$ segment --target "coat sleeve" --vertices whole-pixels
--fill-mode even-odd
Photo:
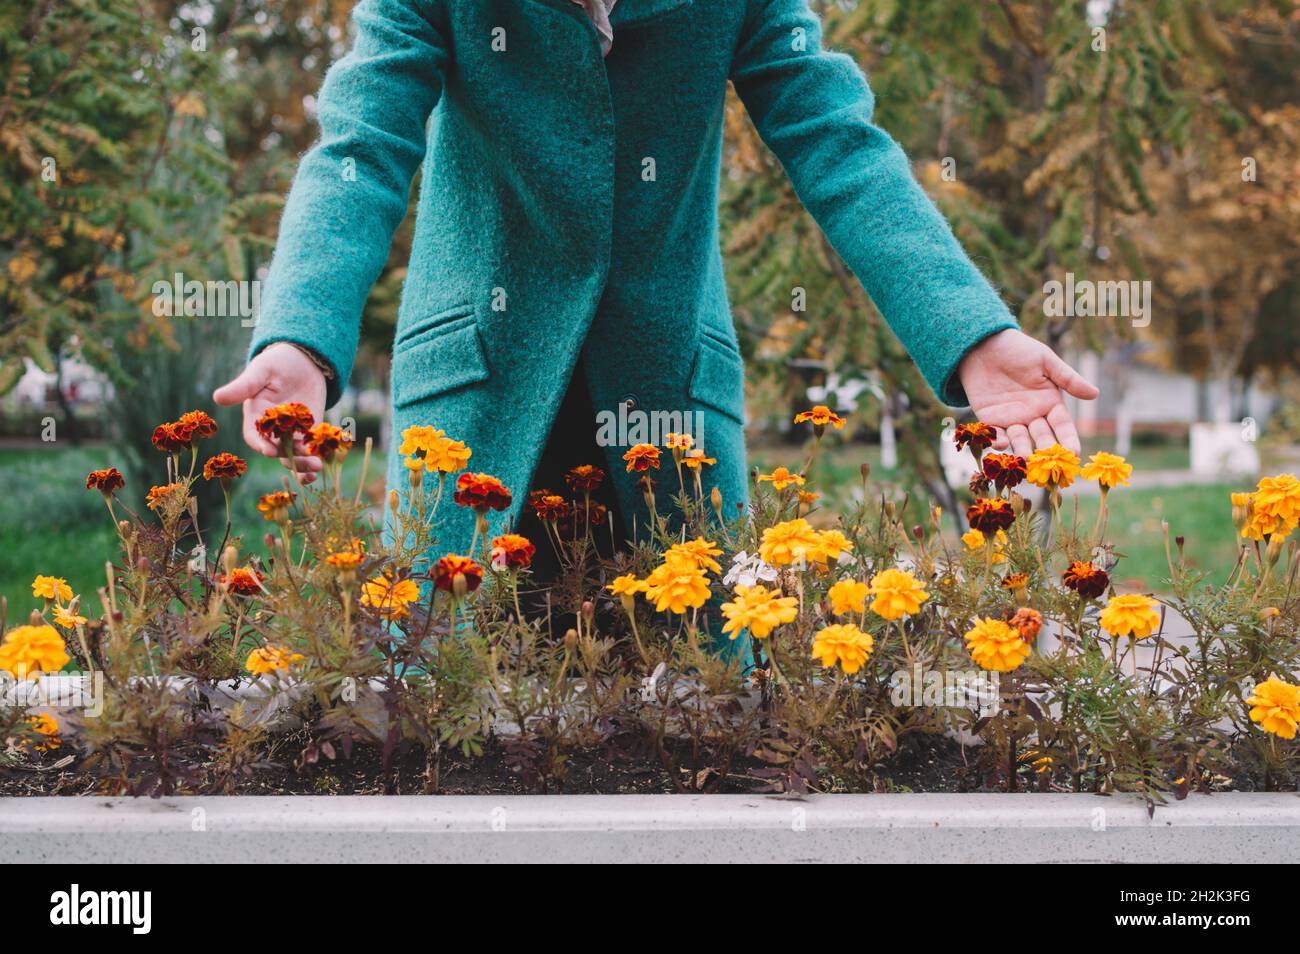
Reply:
[[[406,215],[411,181],[426,151],[426,123],[441,94],[448,48],[421,0],[362,0],[352,13],[357,35],[352,50],[329,69],[318,97],[320,138],[301,160],[281,220],[277,244],[263,292],[250,355],[275,342],[286,341],[305,346],[321,356],[334,372],[327,400],[333,405],[350,375],[358,343],[360,318],[367,296],[385,263],[394,231]]]
[[[733,63],[731,78],[759,133],[784,166],[799,197],[861,282],[940,399],[956,407],[968,403],[954,371],[968,350],[993,333],[1017,326],[1009,311],[957,242],[947,223],[915,180],[902,148],[872,122],[873,96],[863,75],[851,58],[822,49],[820,21],[804,0],[752,0]]]

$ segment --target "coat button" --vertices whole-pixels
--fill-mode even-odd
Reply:
[[[635,410],[638,404],[636,397],[633,395],[628,395],[624,397],[622,402],[628,412]]]

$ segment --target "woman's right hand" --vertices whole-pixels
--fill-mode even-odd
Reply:
[[[326,378],[318,366],[300,349],[290,343],[278,342],[268,346],[251,360],[240,375],[214,392],[213,397],[217,404],[228,406],[243,403],[243,438],[251,449],[266,456],[279,458],[287,468],[289,459],[282,456],[278,442],[266,439],[256,429],[256,423],[267,407],[288,402],[300,402],[308,407],[317,421],[322,420],[326,395]],[[300,439],[295,439],[293,462],[303,482],[311,482],[322,467],[321,459],[307,454]]]

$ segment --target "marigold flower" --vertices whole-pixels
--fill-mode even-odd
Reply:
[[[1086,598],[1095,599],[1105,593],[1109,585],[1109,578],[1106,572],[1089,561],[1072,561],[1063,573],[1062,581],[1065,586]]]
[[[1028,459],[1026,467],[1026,478],[1030,483],[1043,488],[1065,488],[1070,486],[1075,476],[1079,475],[1081,467],[1079,458],[1071,451],[1057,443],[1048,447],[1035,450]]]
[[[15,627],[7,632],[0,646],[0,670],[8,672],[18,679],[36,678],[40,673],[58,672],[70,661],[63,638],[52,626],[42,623]]]
[[[797,414],[792,421],[797,424],[808,422],[813,424],[815,430],[824,429],[828,424],[834,426],[836,430],[842,430],[847,420],[840,416],[824,405],[816,405],[811,409]]]
[[[431,472],[455,473],[465,468],[472,454],[471,450],[464,442],[445,437],[440,437],[434,441],[423,457],[425,469]]]
[[[565,480],[569,487],[576,493],[590,493],[595,491],[605,482],[606,474],[604,470],[594,465],[584,464],[573,468],[565,475]]]
[[[978,459],[981,455],[982,451],[991,446],[995,438],[995,432],[993,428],[979,421],[960,425],[956,428],[954,434],[954,442],[959,451],[968,446]]]
[[[1101,626],[1114,637],[1128,636],[1137,639],[1145,638],[1151,635],[1160,622],[1160,616],[1156,601],[1140,593],[1113,597],[1102,610],[1099,621]]]
[[[226,452],[222,452],[208,459],[204,464],[203,475],[205,480],[217,479],[226,485],[232,480],[243,476],[247,471],[247,464],[245,460],[234,454]]]
[[[876,574],[871,578],[869,590],[873,598],[870,609],[886,620],[896,620],[903,616],[917,613],[922,603],[928,600],[929,596],[922,582],[918,580],[909,572],[891,568]]]
[[[1256,494],[1249,494],[1241,531],[1242,538],[1262,541],[1274,535],[1284,528],[1284,523],[1277,515],[1263,512],[1255,506]]]
[[[775,489],[781,492],[790,486],[803,486],[806,482],[804,475],[790,472],[785,466],[775,468],[771,474],[760,474],[758,478],[759,482],[772,482]]]
[[[687,451],[683,458],[683,464],[692,470],[697,470],[706,465],[711,467],[717,463],[716,458],[706,456],[705,451],[701,448],[696,448]]]
[[[409,456],[413,455],[422,458],[436,446],[436,442],[445,436],[445,431],[429,425],[417,425],[408,427],[401,432],[402,441],[398,449],[400,454]]]
[[[527,537],[516,534],[504,534],[492,539],[490,557],[492,567],[500,573],[508,569],[518,569],[530,567],[536,548]]]
[[[874,648],[874,638],[853,624],[834,624],[821,629],[814,638],[811,654],[825,668],[831,668],[838,664],[846,675],[853,675],[860,671],[871,655]]]
[[[992,485],[990,481],[984,474],[982,469],[974,472],[967,485],[970,493],[977,498],[987,496],[990,490]]]
[[[1261,518],[1279,523],[1283,532],[1288,533],[1296,528],[1300,521],[1300,481],[1291,473],[1261,478],[1258,482],[1256,491],[1253,496],[1254,510]],[[1277,532],[1276,528],[1271,532]]]
[[[864,613],[866,608],[866,597],[871,593],[868,585],[862,581],[851,579],[844,579],[831,586],[827,595],[831,603],[832,612],[837,615],[849,613]]]
[[[58,735],[59,725],[56,718],[48,713],[39,713],[28,717],[27,721],[32,731],[44,737],[43,741],[36,744],[32,747],[34,751],[39,752],[53,751],[61,747],[61,740]]]
[[[633,596],[646,591],[647,582],[638,578],[632,573],[617,576],[606,588],[615,595],[622,596]]]
[[[482,581],[484,569],[473,560],[467,557],[455,554],[448,554],[438,560],[430,575],[434,579],[436,588],[460,597],[477,589]]]
[[[361,604],[378,610],[383,618],[390,620],[400,619],[409,615],[409,606],[420,599],[419,586],[412,579],[405,579],[395,582],[388,575],[380,575],[362,584]]]
[[[570,504],[565,498],[545,490],[530,492],[529,499],[529,505],[538,519],[544,522],[551,522],[558,521],[568,516],[570,511]]]
[[[327,422],[320,422],[315,424],[305,432],[304,445],[309,454],[316,456],[327,462],[346,456],[353,443],[352,437],[342,428]]]
[[[1015,511],[1010,501],[1000,498],[979,498],[967,509],[966,516],[971,528],[978,530],[987,536],[1006,529],[1012,524],[1015,518]]]
[[[976,529],[970,529],[960,537],[967,550],[976,551],[980,550],[988,544],[988,539],[984,533]],[[991,561],[994,565],[1006,562],[1006,556],[1002,551],[1009,541],[1004,531],[998,530],[993,538],[993,550]]]
[[[295,433],[308,433],[315,423],[315,418],[307,406],[299,402],[287,402],[267,408],[258,419],[255,426],[259,434],[267,440],[279,440],[283,446],[289,446]]]
[[[1082,468],[1080,475],[1083,479],[1096,481],[1104,490],[1128,484],[1133,468],[1122,456],[1106,452],[1099,452],[1091,455],[1088,463]]]
[[[972,658],[977,665],[986,670],[1001,672],[1009,672],[1019,667],[1030,654],[1031,648],[1023,638],[1020,631],[1004,621],[992,618],[984,618],[977,621],[971,630],[964,634],[964,638]]]
[[[55,624],[65,629],[75,629],[77,626],[86,624],[87,618],[77,613],[71,608],[56,605],[53,612],[53,617]]]
[[[303,661],[305,656],[287,649],[271,645],[266,645],[252,650],[247,657],[245,663],[245,669],[255,676],[267,675],[280,671],[287,671],[291,666]]]
[[[86,477],[86,489],[98,490],[107,498],[111,496],[113,492],[124,487],[124,478],[115,467],[93,471]]]
[[[262,590],[262,582],[264,578],[258,571],[250,567],[232,569],[229,574],[217,574],[216,580],[219,585],[223,586],[231,593],[236,595],[251,596],[260,594]]]
[[[627,463],[627,472],[645,472],[652,469],[660,469],[660,450],[653,445],[642,443],[632,446],[622,457]]]
[[[1040,612],[1028,607],[1020,607],[1008,623],[1015,628],[1025,642],[1032,646],[1043,624],[1043,618]]]
[[[66,603],[72,599],[73,591],[65,579],[46,575],[37,575],[31,584],[33,597],[50,601]]]
[[[684,614],[686,610],[702,606],[711,597],[707,578],[694,561],[682,555],[666,555],[665,562],[655,569],[646,579],[646,596],[654,603],[656,611]]]
[[[167,485],[151,487],[146,496],[146,505],[150,510],[160,511],[173,493],[184,492],[184,486],[179,483],[172,483]]]
[[[156,449],[164,453],[175,453],[190,446],[192,435],[179,428],[173,422],[156,425],[152,435],[151,440]]]
[[[1001,585],[1007,589],[1015,591],[1024,589],[1028,586],[1029,580],[1029,574],[1025,572],[1009,573],[1002,581]]]
[[[1271,675],[1266,681],[1255,686],[1252,695],[1245,701],[1251,708],[1249,714],[1251,721],[1259,723],[1265,731],[1288,740],[1295,738],[1300,717],[1300,687],[1283,681]]]
[[[1014,488],[1025,478],[1027,465],[1025,458],[1011,453],[992,453],[984,456],[981,463],[983,475],[999,489]]]
[[[288,491],[277,491],[261,496],[258,501],[257,508],[267,521],[281,523],[288,519],[288,512],[296,498],[296,494]]]
[[[763,531],[759,554],[764,562],[777,566],[784,566],[811,560],[811,554],[819,553],[820,537],[804,517],[775,524]]]
[[[733,601],[723,603],[721,609],[726,620],[722,631],[729,634],[733,641],[743,629],[748,629],[754,638],[761,639],[768,637],[776,626],[794,621],[798,615],[798,600],[794,597],[783,597],[778,589],[769,589],[760,585],[750,587],[742,584],[736,587]]]
[[[694,438],[689,434],[683,433],[681,434],[670,432],[665,435],[665,447],[676,452],[684,452],[690,450],[694,445]]]
[[[825,564],[839,559],[841,555],[852,550],[853,543],[840,531],[835,528],[823,531],[817,532],[815,546],[809,551],[808,556],[809,561],[818,564]]]
[[[178,432],[186,436],[189,440],[210,438],[218,432],[218,423],[207,413],[200,410],[193,410],[180,416],[174,425]]]
[[[512,494],[498,478],[484,473],[464,473],[458,478],[453,498],[456,504],[469,508],[480,514],[484,514],[490,509],[500,511],[507,509],[512,501]]]
[[[602,504],[596,501],[576,501],[567,506],[567,511],[560,519],[558,525],[562,536],[584,535],[587,531],[589,523],[591,528],[598,528],[605,525],[608,515],[608,509]]]
[[[680,555],[690,560],[700,569],[717,573],[721,573],[721,567],[715,558],[724,552],[714,543],[701,537],[690,541],[686,541],[675,544],[665,555],[666,560],[669,554]]]
[[[340,570],[354,570],[361,565],[365,558],[365,552],[354,549],[331,553],[326,556],[326,564]]]

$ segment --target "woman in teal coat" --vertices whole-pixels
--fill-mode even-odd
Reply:
[[[718,186],[728,80],[789,175],[800,198],[865,287],[936,393],[949,405],[969,405],[1021,454],[1054,441],[1079,445],[1059,389],[1090,399],[1097,392],[1046,347],[1024,335],[914,179],[899,145],[871,122],[873,95],[851,58],[822,49],[820,23],[804,0],[362,0],[354,10],[355,46],[327,75],[318,100],[321,140],[304,156],[287,202],[247,369],[215,395],[220,403],[244,403],[246,439],[257,451],[277,453],[251,426],[268,404],[299,399],[319,413],[337,399],[353,365],[363,304],[383,266],[416,170],[423,164],[416,227],[392,356],[394,430],[432,423],[473,448],[472,469],[496,474],[515,492],[507,519],[516,520],[549,438],[591,440],[593,412],[635,421],[634,411],[702,423],[702,446],[718,462],[707,474],[730,508],[745,498],[743,368],[728,308],[718,236]],[[618,433],[602,450],[609,470],[623,515],[636,515],[641,498],[621,459],[632,435]],[[442,508],[441,548],[464,551],[472,534],[472,518],[459,508]],[[389,484],[405,489],[405,472],[394,450]],[[561,406],[582,408],[577,419],[556,420]],[[302,471],[317,470],[317,460],[299,458]]]

